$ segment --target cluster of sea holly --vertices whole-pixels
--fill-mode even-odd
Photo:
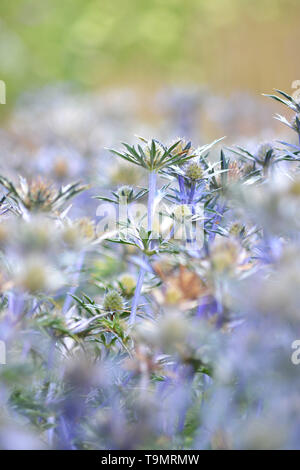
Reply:
[[[119,157],[146,174],[147,187],[123,185],[107,196],[93,194],[94,198],[110,204],[120,212],[126,205],[126,214],[113,230],[106,230],[97,218],[73,216],[72,211],[80,198],[83,209],[91,198],[88,188],[78,183],[56,186],[38,178],[20,178],[17,183],[4,176],[0,177],[2,189],[0,231],[1,259],[0,339],[6,346],[6,363],[0,370],[0,448],[102,449],[156,449],[299,448],[299,372],[290,360],[292,342],[299,337],[300,277],[299,235],[300,179],[299,169],[300,153],[299,141],[263,143],[253,152],[241,147],[225,148],[219,140],[199,148],[181,137],[166,145],[156,139],[142,139],[135,145],[124,144],[121,150],[113,150],[116,166]],[[276,116],[300,137],[300,104],[285,92],[274,97],[293,110],[292,121]],[[130,209],[137,201],[148,205],[146,213],[133,216]],[[157,215],[164,217],[164,231],[158,230]],[[210,153],[213,147],[218,149],[219,158],[213,162]]]

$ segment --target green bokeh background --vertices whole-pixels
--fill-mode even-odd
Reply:
[[[61,81],[73,81],[84,89],[123,85],[138,86],[150,90],[167,83],[205,83],[215,89],[227,92],[233,89],[247,89],[256,92],[268,91],[274,87],[290,90],[292,81],[300,78],[300,66],[298,52],[300,40],[300,0],[1,0],[0,39],[0,78],[6,82],[8,104],[13,102],[21,92],[46,83]]]

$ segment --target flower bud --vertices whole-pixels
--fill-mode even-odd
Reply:
[[[103,306],[106,311],[119,313],[123,311],[124,307],[124,302],[122,296],[115,290],[110,290],[105,296],[103,302]]]
[[[124,295],[130,297],[134,292],[136,285],[136,280],[131,274],[127,273],[121,275],[119,279],[120,284],[123,291]]]
[[[198,162],[190,162],[186,167],[185,172],[185,176],[194,182],[198,181],[203,178],[203,170]]]

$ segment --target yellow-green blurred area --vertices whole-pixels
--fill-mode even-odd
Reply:
[[[125,84],[143,87],[148,90],[164,83],[204,83],[219,91],[227,92],[233,89],[251,90],[257,93],[270,90],[275,87],[290,90],[292,81],[300,78],[300,64],[298,58],[298,46],[300,39],[300,0],[1,0],[0,41],[0,79],[7,81],[7,103],[12,103],[21,92],[50,82],[72,81],[86,89]]]

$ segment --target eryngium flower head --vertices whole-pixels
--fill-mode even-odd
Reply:
[[[241,250],[240,246],[235,239],[221,238],[215,241],[213,248],[212,246],[211,260],[213,268],[216,272],[221,273],[233,270],[236,266],[238,262],[240,256]]]
[[[191,180],[192,182],[196,182],[202,179],[203,177],[203,170],[199,163],[194,161],[192,161],[186,166],[185,171],[185,176]]]
[[[136,285],[136,279],[129,273],[125,273],[119,277],[119,282],[123,295],[127,296],[125,297],[130,297],[133,295]]]
[[[0,185],[8,190],[9,198],[13,200],[19,207],[19,211],[23,208],[33,212],[56,212],[71,198],[83,191],[86,187],[76,183],[68,184],[57,189],[50,183],[44,181],[40,178],[34,179],[29,183],[25,178],[20,177],[19,186],[15,186],[15,184],[4,176],[0,175]]]
[[[193,155],[191,154],[195,152],[195,149],[192,147],[191,142],[185,140],[185,139],[178,137],[172,141],[172,145],[177,143],[176,147],[175,148],[172,153],[173,154],[175,155],[179,153],[180,154],[185,154],[186,156]]]
[[[231,161],[233,162],[229,162],[228,167],[228,171],[227,173],[228,177],[228,181],[231,183],[233,183],[237,181],[242,177],[243,171],[243,170],[240,164],[236,161]]]
[[[48,183],[39,178],[36,180],[34,180],[29,184],[27,186],[23,185],[20,189],[20,191],[24,190],[24,197],[23,201],[24,205],[27,209],[32,210],[50,211],[55,197],[55,192],[51,184]]]
[[[187,218],[192,216],[192,213],[190,208],[188,204],[181,204],[176,206],[173,213],[176,220],[180,221]]]
[[[133,188],[131,186],[125,185],[123,186],[121,186],[118,190],[118,196],[121,198],[126,198],[128,199],[132,193],[133,192]]]
[[[168,148],[162,144],[156,139],[149,140],[142,138],[139,139],[143,142],[143,147],[139,144],[136,146],[131,146],[125,143],[122,143],[126,150],[122,152],[110,150],[115,154],[127,161],[134,164],[147,169],[150,171],[158,172],[167,167],[173,165],[182,165],[193,156],[188,155],[189,151],[189,147],[187,147],[181,152],[180,141],[176,142]]]
[[[122,296],[115,290],[109,290],[111,291],[107,292],[104,298],[103,303],[103,307],[106,311],[119,313],[123,311],[124,307],[124,302]]]
[[[134,196],[134,192],[132,187],[128,185],[124,185],[119,188],[117,192],[118,200],[119,203],[124,205],[125,204],[132,202],[133,196]]]
[[[93,242],[96,236],[96,229],[94,221],[88,217],[83,217],[72,221],[68,221],[63,229],[63,234],[62,234],[64,242],[73,247],[77,246],[85,245]]]
[[[62,287],[64,283],[64,278],[62,274],[51,262],[47,257],[34,255],[30,255],[22,260],[16,268],[16,270],[13,281],[17,287],[21,288],[24,291],[31,293],[53,292]]]

